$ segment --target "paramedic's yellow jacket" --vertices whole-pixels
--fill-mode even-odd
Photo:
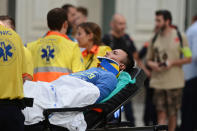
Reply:
[[[111,51],[111,48],[108,46],[100,46],[94,45],[88,53],[87,49],[82,52],[82,54],[84,61],[85,68],[86,70],[91,68],[93,67],[97,67],[97,66],[99,62],[99,59],[98,61],[97,56],[103,56],[107,53],[105,52]]]
[[[31,51],[34,63],[34,71],[33,80],[36,81],[43,81],[50,82],[55,80],[61,76],[64,75],[74,72],[78,72],[84,70],[83,60],[81,54],[80,50],[77,44],[73,42],[65,35],[53,31],[49,31],[45,37],[34,42],[27,44],[27,48]]]
[[[14,99],[19,98],[19,99],[24,97],[23,90],[23,84],[22,75],[27,72],[24,71],[25,64],[24,51],[24,47],[22,43],[21,39],[18,34],[14,31],[5,27],[0,25],[0,99]]]

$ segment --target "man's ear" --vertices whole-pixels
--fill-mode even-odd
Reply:
[[[170,20],[166,20],[165,24],[166,22],[166,25],[170,25]]]
[[[119,67],[120,71],[123,70],[127,69],[126,68],[125,64],[121,64],[123,63],[119,64]]]
[[[63,28],[66,29],[68,28],[68,22],[66,20],[63,24]]]

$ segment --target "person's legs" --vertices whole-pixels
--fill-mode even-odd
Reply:
[[[132,127],[136,126],[135,125],[135,121],[134,117],[133,112],[132,102],[131,101],[127,101],[129,102],[124,106],[125,110],[125,115],[128,122],[129,120],[131,124],[129,125]]]
[[[148,126],[150,122],[150,100],[151,102],[150,97],[150,93],[149,88],[150,90],[149,85],[149,81],[147,78],[145,82],[144,83],[146,96],[145,94],[145,101],[144,114],[143,118],[145,126]]]
[[[181,106],[182,93],[182,89],[174,89],[170,90],[167,90],[166,95],[167,95],[166,99],[167,97],[167,104],[168,120],[168,130],[171,131],[175,131],[177,124],[177,113]]]
[[[186,85],[184,89],[183,90],[182,102],[181,113],[181,131],[193,131],[193,126],[192,122],[193,123],[191,119],[193,114],[192,113],[192,100],[193,102],[192,96],[193,92],[192,94],[192,85],[191,81],[186,81]]]
[[[197,130],[197,100],[196,102],[197,98],[197,78],[196,78],[192,81],[192,85],[193,85],[191,90],[192,94],[192,114],[193,128],[195,130]]]
[[[149,81],[151,80],[147,79],[144,84],[145,86],[146,95],[145,100],[144,117],[143,115],[144,124],[147,126],[152,125],[156,125],[157,123],[157,113],[155,107],[155,105],[153,103],[153,99],[154,89],[149,87]]]
[[[159,111],[157,112],[158,118],[157,117],[158,121],[158,124],[161,125],[166,125],[167,123],[166,124],[167,117],[167,113],[164,111]]]
[[[168,117],[168,131],[175,131],[177,124],[177,116],[176,115],[172,115]]]
[[[164,90],[160,90],[156,89],[154,90],[154,94],[153,103],[155,104],[157,113],[157,118],[158,124],[162,124],[160,125],[166,124],[167,115],[166,104],[166,91]]]
[[[24,131],[24,117],[20,109],[17,107],[13,105],[0,105],[0,128],[1,130],[10,131]]]

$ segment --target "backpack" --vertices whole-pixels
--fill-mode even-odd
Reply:
[[[181,34],[179,30],[176,26],[172,26],[176,29],[177,33],[177,35],[180,41],[180,46],[182,50],[183,47],[183,40]],[[160,32],[159,30],[159,32],[155,34],[152,40],[151,45],[153,46]],[[183,58],[183,54],[182,51],[180,54],[180,58]]]

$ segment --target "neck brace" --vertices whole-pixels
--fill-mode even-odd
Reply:
[[[119,72],[119,64],[115,61],[106,57],[98,57],[100,56],[97,57],[101,63],[100,64],[104,69],[110,72],[111,72],[116,76],[118,76]]]

